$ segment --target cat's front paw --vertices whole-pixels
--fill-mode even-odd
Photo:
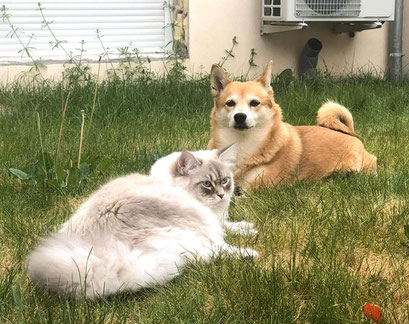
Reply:
[[[222,252],[227,254],[228,255],[233,255],[236,257],[248,258],[252,258],[253,260],[257,260],[259,255],[258,256],[258,252],[252,249],[248,248],[241,248],[232,246],[226,243],[224,243],[220,248]]]
[[[257,260],[259,256],[258,252],[254,250],[249,248],[244,248],[246,249],[241,249],[241,256],[245,258],[251,258],[255,261]]]
[[[240,221],[235,223],[237,227],[239,227],[243,229],[252,229],[254,227],[253,223],[245,221]]]
[[[246,229],[248,230],[243,230],[244,233],[241,235],[256,235],[258,234],[258,230],[254,229]]]
[[[244,221],[240,221],[242,222],[227,222],[224,224],[227,229],[237,234],[244,235],[254,235],[258,233],[258,231],[254,229],[253,228],[253,223],[248,222]]]

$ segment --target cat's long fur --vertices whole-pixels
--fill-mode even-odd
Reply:
[[[211,164],[220,174],[229,174],[233,183],[230,170],[223,165],[223,152],[210,161],[205,162],[197,159],[185,151],[177,161],[174,184],[149,176],[133,174],[115,179],[103,186],[86,200],[56,234],[42,240],[40,244],[29,257],[28,268],[28,275],[39,284],[59,293],[71,293],[77,296],[83,294],[88,298],[111,294],[126,290],[136,290],[158,284],[163,284],[179,274],[186,262],[198,258],[209,261],[214,254],[220,252],[256,257],[257,253],[250,249],[241,249],[230,246],[224,241],[224,232],[220,218],[190,190],[192,180]],[[232,188],[225,194],[232,195]]]

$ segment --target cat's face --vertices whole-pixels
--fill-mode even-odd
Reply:
[[[230,201],[234,188],[234,184],[233,175],[229,168],[224,165],[220,162],[215,160],[204,161],[196,170],[193,170],[189,176],[189,180],[188,191],[196,196],[194,197],[206,205],[211,205],[218,204],[223,201]]]
[[[218,151],[213,159],[203,160],[197,158],[188,152],[183,152],[177,161],[175,167],[175,184],[181,186],[195,197],[199,201],[210,208],[222,204],[224,205],[229,202],[234,190],[234,184],[233,175],[229,167],[233,158],[234,153],[232,149],[228,148],[227,149]]]

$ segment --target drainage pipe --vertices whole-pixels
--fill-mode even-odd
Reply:
[[[312,77],[316,75],[317,71],[316,68],[318,61],[318,55],[322,48],[322,42],[316,38],[310,38],[305,45],[300,58],[299,69],[299,75],[302,76]]]
[[[403,16],[403,0],[395,0],[395,19],[392,25],[391,41],[390,50],[390,75],[393,81],[397,81],[401,78],[402,70],[402,55],[403,57],[402,48],[402,38]]]

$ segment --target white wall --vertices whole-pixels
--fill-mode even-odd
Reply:
[[[376,69],[382,71],[386,68],[388,53],[388,22],[380,30],[370,30],[356,33],[354,38],[350,38],[347,34],[334,34],[326,24],[316,24],[305,30],[292,31],[260,36],[260,14],[259,1],[253,0],[217,0],[197,1],[191,0],[189,9],[190,29],[190,44],[191,64],[196,71],[202,65],[209,69],[211,64],[219,61],[224,54],[224,50],[230,48],[232,37],[236,35],[239,43],[235,51],[236,58],[228,60],[225,67],[234,74],[239,74],[247,71],[250,49],[254,47],[257,53],[256,63],[264,66],[271,58],[273,62],[273,68],[276,73],[288,68],[293,69],[297,67],[300,54],[307,40],[313,37],[320,39],[323,45],[319,61],[319,68],[327,66],[330,71],[338,73],[346,73],[355,72],[359,69]]]
[[[327,69],[331,72],[348,74],[362,70],[375,70],[379,72],[386,71],[388,62],[389,23],[385,23],[381,29],[364,31],[356,33],[354,38],[350,38],[347,34],[334,34],[326,24],[316,24],[305,30],[293,31],[261,36],[260,31],[260,7],[259,0],[189,0],[189,41],[190,59],[185,62],[190,72],[208,72],[212,64],[220,62],[225,53],[225,49],[230,49],[232,39],[235,35],[239,43],[234,50],[235,58],[229,58],[224,67],[231,73],[237,75],[246,73],[251,48],[255,49],[257,53],[255,60],[259,67],[251,70],[250,76],[258,74],[268,61],[272,58],[274,74],[287,68],[296,69],[300,54],[307,40],[313,37],[320,39],[323,45],[319,60],[319,68]],[[409,74],[409,6],[405,6],[404,11],[404,67],[404,71]],[[12,81],[18,73],[29,68],[22,66],[0,66],[0,82]],[[48,65],[44,73],[47,77],[56,78],[61,77],[62,65]],[[157,61],[152,63],[153,71],[163,71],[163,62]],[[94,64],[93,71],[98,70]]]

